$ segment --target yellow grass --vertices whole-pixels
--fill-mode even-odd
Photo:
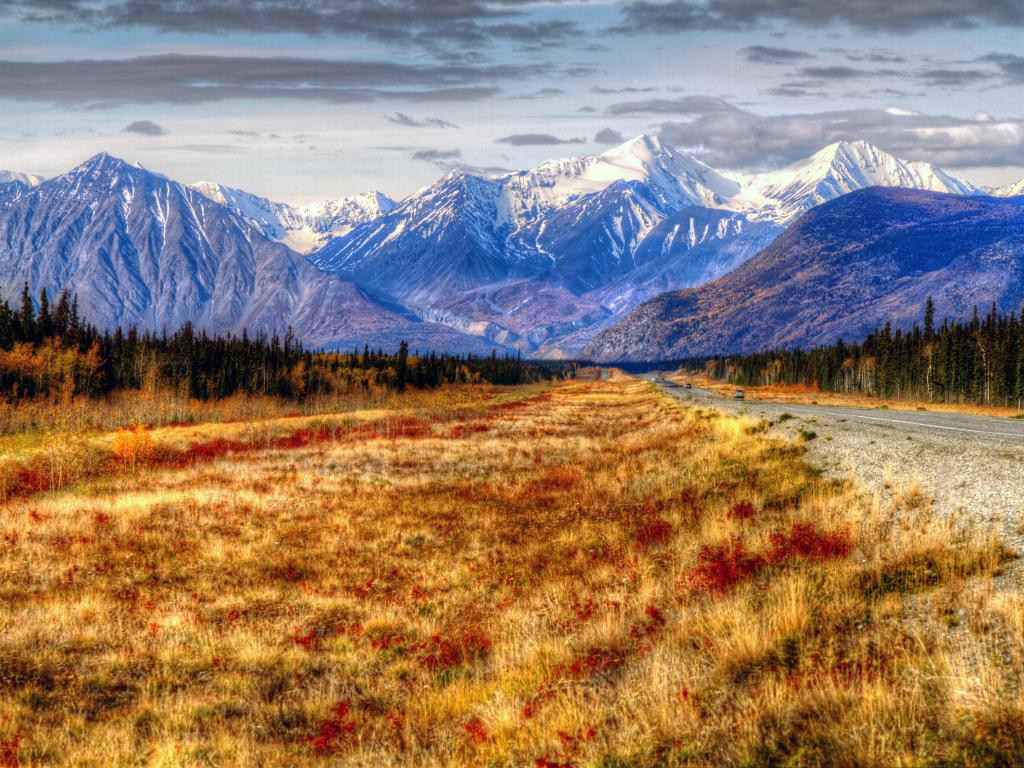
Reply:
[[[395,401],[390,409],[307,418],[85,435],[78,446],[94,463],[47,492],[12,499],[0,508],[0,765],[158,766],[397,765],[749,766],[1013,764],[1024,756],[1019,693],[1021,602],[989,588],[1006,555],[990,535],[931,517],[926,501],[912,496],[887,509],[848,486],[822,480],[802,462],[800,447],[764,436],[762,424],[683,407],[640,381],[616,379],[518,390],[470,387]],[[717,545],[734,554],[738,542],[754,568],[717,583],[706,566]],[[187,464],[178,459],[190,444],[232,439],[237,449]],[[834,545],[826,552],[785,549],[795,523]],[[8,445],[4,461],[23,467],[40,444]],[[310,444],[280,447],[299,428],[321,430]]]

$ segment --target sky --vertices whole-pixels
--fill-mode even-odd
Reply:
[[[722,170],[747,173],[779,168],[840,139],[865,139],[904,159],[928,161],[977,184],[1005,185],[1024,177],[1024,2],[1005,0],[546,0],[0,0],[0,168],[52,177],[103,150],[184,182],[214,181],[291,203],[306,204],[375,188],[400,199],[457,167],[491,173],[533,167],[546,159],[596,153],[641,132],[659,133],[667,142]]]

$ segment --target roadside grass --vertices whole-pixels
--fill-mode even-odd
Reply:
[[[920,493],[897,494],[886,507],[848,485],[826,480],[802,461],[802,446],[764,435],[763,424],[682,405],[642,381],[614,379],[519,389],[469,387],[393,401],[388,409],[326,416],[82,435],[70,455],[87,455],[89,471],[64,471],[60,483],[11,495],[0,511],[0,765],[454,765],[611,766],[1010,765],[1024,761],[1021,688],[1024,602],[990,586],[1009,556],[991,534],[933,514]],[[9,447],[1,465],[31,466],[46,445]]]
[[[833,406],[889,410],[944,412],[1012,418],[1023,418],[1015,406],[985,406],[968,403],[923,402],[915,400],[884,399],[853,393],[838,393],[828,392],[804,385],[791,385],[778,384],[770,386],[752,386],[744,387],[747,399],[784,404]],[[702,388],[710,390],[727,397],[731,396],[736,386],[709,379],[703,376],[689,376],[677,374],[668,378],[679,381],[689,381]]]

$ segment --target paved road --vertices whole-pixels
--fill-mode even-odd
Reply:
[[[944,412],[899,411],[884,409],[869,409],[834,406],[801,405],[751,400],[736,401],[711,391],[697,388],[687,389],[662,385],[654,374],[643,376],[658,385],[665,393],[683,399],[714,401],[714,404],[733,412],[742,412],[771,418],[785,413],[836,420],[858,420],[912,434],[928,431],[959,433],[965,436],[974,435],[984,438],[1015,443],[1024,443],[1024,419],[1015,419]]]

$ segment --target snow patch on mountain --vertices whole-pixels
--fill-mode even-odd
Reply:
[[[999,197],[1014,197],[1024,195],[1024,179],[1022,179],[1016,183],[993,189],[991,192],[992,196]]]
[[[537,219],[542,214],[561,207],[584,196],[600,192],[617,182],[642,182],[648,186],[664,210],[676,210],[689,205],[726,209],[741,190],[738,182],[719,173],[695,158],[672,147],[654,135],[642,134],[599,155],[547,161],[534,169],[495,178],[502,188],[498,224],[518,228]]]
[[[321,247],[331,238],[345,235],[356,225],[373,219],[393,209],[396,202],[380,192],[372,191],[301,207],[275,201],[238,189],[202,180],[190,186],[208,198],[224,205],[254,225],[264,236],[283,243],[299,253],[309,253]]]
[[[34,187],[45,181],[44,177],[32,174],[28,174],[14,171],[4,170],[0,170],[0,184],[16,182],[20,183],[28,187]]]
[[[906,188],[963,195],[979,194],[982,190],[968,182],[954,177],[929,163],[904,161],[864,141],[844,141],[829,145],[810,157],[779,170],[749,177],[744,185],[740,206],[752,209],[759,217],[781,223],[788,223],[804,212],[822,203],[853,191],[875,186]]]

